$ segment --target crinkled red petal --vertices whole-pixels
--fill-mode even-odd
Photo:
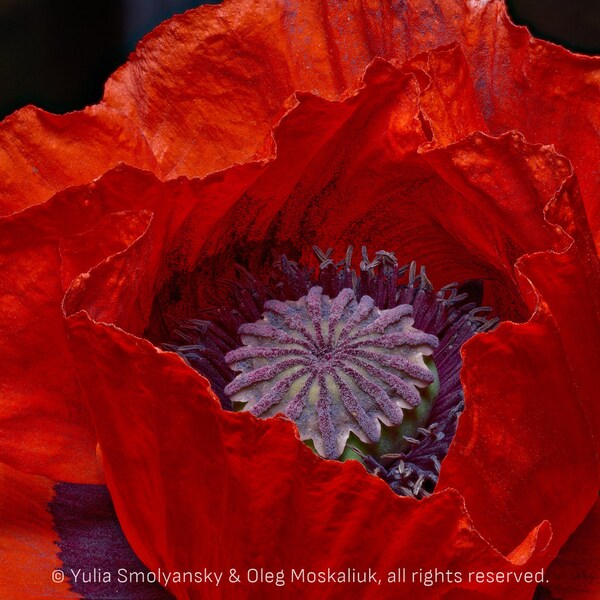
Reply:
[[[4,289],[0,314],[0,354],[2,358],[0,377],[2,400],[0,407],[0,459],[15,468],[57,479],[76,481],[97,481],[101,479],[95,456],[96,438],[87,413],[79,400],[80,392],[76,371],[67,349],[61,301],[64,294],[61,279],[61,261],[59,247],[60,229],[68,224],[53,214],[51,206],[41,205],[29,214],[3,220],[0,224],[2,243],[0,271]]]
[[[53,527],[52,517],[48,510],[48,505],[54,496],[53,481],[41,477],[24,474],[0,463],[0,557],[2,572],[0,579],[0,597],[13,600],[29,600],[33,598],[64,600],[77,599],[78,595],[71,592],[67,580],[61,581],[62,573],[54,576],[59,578],[53,580],[54,573],[61,568],[62,564],[57,555],[58,549],[56,544],[58,537]]]
[[[584,202],[593,231],[600,231],[600,210],[597,203],[600,181],[596,173],[599,87],[598,59],[574,55],[552,44],[532,39],[525,29],[510,24],[502,1],[475,2],[419,0],[385,4],[372,0],[352,0],[341,6],[330,0],[297,0],[290,2],[237,0],[215,7],[202,7],[166,22],[145,38],[127,63],[108,82],[103,103],[84,112],[58,117],[27,108],[4,122],[1,167],[4,213],[44,200],[59,189],[97,177],[120,160],[156,171],[162,177],[201,176],[255,156],[270,154],[269,131],[281,115],[285,100],[298,89],[337,100],[354,87],[369,63],[377,56],[402,61],[445,44],[459,44],[467,60],[455,72],[433,62],[425,69],[445,81],[443,96],[453,90],[457,112],[462,106],[468,121],[497,134],[518,128],[532,141],[553,144],[573,161],[582,185]],[[462,128],[453,123],[444,135],[457,134]],[[473,77],[474,88],[457,84]]]
[[[567,600],[595,600],[598,596],[598,591],[600,587],[600,534],[600,501],[597,502],[578,529],[573,534],[561,550],[558,556],[549,568],[548,575],[549,582],[547,586],[555,597]]]
[[[506,552],[512,547],[514,540],[520,539],[543,514],[551,521],[555,535],[553,542],[555,552],[584,517],[598,492],[595,451],[585,414],[577,402],[578,394],[554,321],[544,307],[530,322],[520,325],[506,323],[490,334],[478,336],[465,347],[462,376],[466,399],[466,409],[461,417],[456,437],[442,468],[439,489],[449,486],[458,488],[464,496],[470,513],[482,534]]]
[[[517,128],[532,142],[552,144],[572,162],[580,182],[585,209],[598,246],[600,247],[600,206],[596,199],[600,191],[600,178],[597,171],[597,157],[600,146],[597,132],[600,125],[600,113],[598,109],[600,94],[600,58],[573,54],[562,48],[549,43],[533,39],[525,28],[515,26],[508,20],[503,1],[475,3],[468,29],[464,27],[461,42],[475,80],[479,104],[491,131],[497,133]]]
[[[99,105],[82,111],[59,116],[31,107],[23,108],[0,123],[0,215],[8,215],[44,201],[67,187],[89,182],[121,162],[152,170],[157,170],[157,163],[153,153],[140,132],[137,124],[131,122],[120,113]]]
[[[172,600],[172,596],[157,581],[157,574],[151,574],[131,549],[117,520],[110,495],[105,485],[96,485],[59,482],[54,485],[54,495],[48,507],[52,517],[57,539],[55,544],[62,571],[72,591],[79,597],[86,600]],[[44,575],[42,564],[39,575]]]
[[[385,3],[373,0],[352,0],[341,5],[329,0],[295,0],[285,3],[269,0],[258,5],[247,0],[238,0],[190,11],[163,24],[145,38],[127,65],[115,73],[106,87],[105,104],[126,113],[132,122],[138,123],[164,171],[168,176],[203,174],[243,161],[265,147],[262,141],[270,136],[270,128],[280,116],[284,101],[296,91],[310,92],[329,99],[338,99],[354,88],[370,62],[377,57],[402,61],[441,45],[464,40],[470,33],[475,42],[485,35],[468,24],[481,10],[458,1],[440,3],[431,0]],[[198,64],[202,66],[202,76],[198,77]]]
[[[166,276],[176,267],[185,268],[185,258],[175,253],[165,256],[177,232],[180,239],[192,239],[191,234],[179,230],[193,206],[206,217],[193,234],[203,240],[213,221],[228,208],[224,195],[215,188],[221,185],[236,198],[254,176],[255,166],[241,167],[231,174],[218,175],[202,183],[185,181],[160,184],[153,175],[124,167],[116,169],[89,186],[69,188],[46,202],[0,221],[3,260],[0,264],[0,273],[7,290],[0,315],[0,346],[4,367],[0,376],[4,400],[0,409],[0,458],[14,467],[60,480],[82,482],[101,482],[95,453],[96,439],[89,417],[80,400],[80,389],[70,355],[67,351],[63,319],[63,300],[66,286],[71,285],[64,303],[67,308],[77,301],[85,304],[96,319],[117,323],[140,336],[146,329],[154,298]],[[93,267],[91,279],[103,281],[103,286],[86,286],[90,276],[85,272]]]
[[[600,85],[600,59],[575,55],[546,42],[532,39],[526,29],[512,25],[506,15],[504,3],[499,0],[479,2],[416,0],[410,3],[355,0],[345,3],[343,9],[333,0],[298,0],[282,4],[273,0],[257,4],[242,0],[214,8],[189,12],[162,25],[144,40],[128,65],[116,73],[107,86],[106,104],[126,112],[132,121],[139,124],[167,175],[206,173],[241,160],[257,151],[279,115],[284,100],[296,90],[309,91],[333,100],[353,88],[367,66],[376,56],[401,61],[444,44],[460,44],[475,84],[472,92],[456,92],[470,114],[475,103],[487,126],[495,135],[518,128],[533,142],[553,144],[571,159],[581,180],[585,205],[593,231],[600,231],[600,211],[596,199],[600,191],[600,179],[597,174]],[[434,63],[429,68],[446,80],[446,91],[460,88],[456,71],[440,72]],[[196,77],[197,62],[202,61],[203,77]],[[227,31],[226,35],[215,37],[214,31]],[[171,126],[165,130],[165,113]],[[233,101],[223,104],[224,94]],[[177,47],[167,41],[177,38]],[[252,53],[241,51],[251,46]],[[209,143],[192,143],[200,139]]]
[[[149,568],[169,571],[196,570],[199,566],[227,572],[233,567],[243,574],[251,568],[285,571],[289,582],[292,568],[321,571],[373,568],[383,580],[381,586],[319,584],[319,597],[358,597],[398,598],[399,589],[415,598],[433,598],[458,590],[485,591],[488,598],[530,598],[531,584],[478,584],[466,581],[468,571],[520,571],[540,569],[551,531],[546,522],[532,532],[509,561],[486,543],[473,528],[457,492],[448,490],[421,502],[395,496],[384,482],[369,475],[357,461],[344,464],[321,460],[299,441],[290,422],[283,419],[259,420],[248,414],[224,413],[203,379],[188,368],[177,355],[162,353],[149,343],[109,326],[97,325],[81,313],[68,319],[73,355],[80,358],[80,372],[99,437],[105,471],[121,523],[135,551]],[[275,593],[273,586],[242,583],[231,589],[226,581],[223,590],[201,584],[170,584],[169,589],[179,598],[218,598],[232,591],[253,599]],[[427,585],[387,584],[388,573],[404,567],[409,571],[431,568],[460,571],[465,582],[437,584],[434,595]],[[309,583],[290,582],[285,589],[286,597],[302,597],[315,592]]]

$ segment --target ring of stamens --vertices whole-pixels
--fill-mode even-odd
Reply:
[[[481,305],[484,283],[480,280],[449,283],[436,291],[427,276],[424,265],[418,270],[416,263],[401,265],[393,253],[381,250],[369,257],[366,247],[362,248],[359,270],[353,268],[353,247],[349,246],[342,260],[336,260],[332,249],[322,250],[315,246],[314,251],[320,266],[316,272],[281,255],[274,263],[266,278],[260,278],[236,263],[236,278],[224,280],[229,288],[219,306],[209,307],[199,313],[195,319],[181,320],[172,319],[172,343],[164,345],[165,349],[176,351],[195,369],[208,378],[224,409],[232,410],[231,398],[224,390],[237,376],[224,359],[228,353],[244,346],[240,335],[241,327],[260,318],[269,300],[278,299],[286,304],[306,296],[312,287],[319,286],[328,298],[335,298],[346,288],[353,290],[357,301],[368,295],[381,312],[405,304],[412,305],[415,328],[438,337],[440,343],[426,363],[437,372],[437,381],[421,393],[421,403],[413,409],[405,411],[401,425],[389,427],[382,425],[382,434],[378,444],[366,444],[352,434],[340,459],[359,458],[369,471],[385,480],[396,493],[420,499],[432,493],[437,483],[441,465],[448,451],[464,406],[460,375],[462,345],[477,333],[491,331],[498,323],[500,318],[489,315],[492,309]]]

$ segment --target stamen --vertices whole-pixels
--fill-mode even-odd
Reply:
[[[358,270],[352,269],[353,247],[349,246],[343,258],[337,262],[330,247],[326,251],[313,247],[319,266],[316,273],[280,255],[267,277],[261,279],[236,264],[236,279],[227,281],[227,296],[218,300],[219,308],[207,309],[196,319],[172,321],[172,343],[163,347],[177,352],[195,369],[208,378],[224,409],[232,410],[232,399],[246,404],[244,408],[265,417],[283,412],[297,423],[301,436],[323,456],[342,459],[359,459],[370,472],[386,481],[396,493],[422,499],[433,491],[464,405],[460,377],[462,345],[476,333],[490,331],[500,320],[489,316],[490,308],[482,306],[483,281],[475,280],[445,285],[436,292],[424,268],[414,261],[401,267],[394,253],[380,250],[371,259],[366,247],[362,247]]]

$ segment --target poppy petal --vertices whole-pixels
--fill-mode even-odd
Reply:
[[[117,521],[110,498],[105,486],[56,482],[43,477],[25,474],[0,463],[0,556],[3,572],[0,581],[0,596],[16,600],[36,598],[68,600],[78,598],[89,600],[160,600],[172,598],[163,588],[156,584],[130,548]]]
[[[95,106],[85,110],[65,115],[54,115],[33,107],[23,108],[0,123],[0,215],[10,214],[46,200],[64,188],[89,182],[122,161],[141,168],[156,169],[156,162],[152,153],[137,127],[121,115],[102,106]]]
[[[519,262],[519,269],[533,285],[537,293],[549,307],[556,323],[567,362],[577,384],[582,405],[598,451],[600,436],[600,410],[596,401],[598,386],[597,372],[589,366],[589,357],[600,356],[600,263],[594,250],[594,241],[589,228],[586,212],[580,197],[577,179],[571,176],[555,198],[546,208],[546,218],[561,227],[572,239],[567,249],[560,253],[539,253],[525,257]]]
[[[217,175],[202,185],[206,195],[199,197],[194,193],[199,184],[187,181],[160,184],[153,175],[121,166],[89,186],[69,188],[44,203],[3,219],[0,223],[2,238],[1,276],[10,293],[5,293],[0,318],[0,350],[5,366],[0,377],[4,398],[0,412],[0,455],[5,462],[18,469],[60,480],[84,483],[99,483],[102,479],[96,459],[96,440],[88,415],[80,400],[80,391],[70,357],[65,353],[66,341],[63,320],[64,286],[71,285],[65,304],[68,308],[72,298],[84,297],[94,315],[120,324],[141,335],[146,328],[164,265],[163,253],[193,206],[198,204],[206,216],[205,231],[211,226],[210,214],[220,215],[227,208],[226,202],[213,204],[221,195],[213,190],[221,182],[238,197],[248,180],[252,180],[256,166],[250,165],[225,176]],[[85,297],[85,283],[90,276],[79,271],[91,268],[94,273],[106,273],[106,286],[101,293],[94,287]],[[172,264],[178,264],[177,256],[172,256]]]
[[[170,571],[192,570],[198,565],[218,570],[233,568],[244,574],[250,568],[324,570],[367,570],[370,565],[384,577],[404,565],[409,571],[429,568],[467,570],[520,571],[540,567],[551,534],[547,523],[535,529],[514,552],[512,563],[483,541],[473,528],[459,496],[452,489],[420,502],[395,496],[383,482],[367,474],[359,463],[352,461],[343,464],[320,459],[298,440],[289,421],[279,418],[263,421],[244,413],[225,413],[201,377],[191,371],[176,355],[161,352],[148,343],[112,327],[96,324],[81,313],[68,318],[73,355],[90,359],[80,361],[80,371],[99,436],[106,476],[123,529],[136,552],[150,569]],[[201,585],[174,583],[168,587],[178,598],[221,597],[222,590]],[[487,584],[484,589],[488,598],[530,597],[531,586],[511,584]],[[346,587],[325,583],[320,589],[330,597],[338,597],[352,589],[356,597],[367,597],[374,590],[367,585]],[[247,597],[263,597],[269,587],[242,583],[239,591]],[[460,584],[437,584],[438,598],[453,588],[475,590],[479,585],[466,581]],[[398,597],[398,586],[382,582],[378,597]],[[286,597],[304,596],[309,588],[297,582],[286,589]],[[430,588],[417,584],[409,586],[415,598],[432,598]]]
[[[0,268],[4,289],[0,314],[0,352],[3,364],[0,379],[3,399],[0,408],[0,457],[2,461],[20,470],[57,479],[77,481],[97,481],[101,479],[95,455],[96,439],[87,412],[79,400],[80,394],[76,373],[67,350],[61,304],[64,291],[61,284],[61,263],[57,240],[49,237],[43,213],[37,220],[31,215],[34,227],[24,235],[23,222],[29,220],[27,215],[0,223],[2,235],[2,256]]]
[[[310,261],[310,245],[334,246],[340,255],[348,244],[365,243],[370,246],[395,247],[400,261],[421,260],[437,282],[474,277],[495,278],[501,272],[511,280],[501,287],[516,290],[512,265],[524,253],[548,249],[563,250],[569,239],[544,219],[543,210],[572,172],[568,162],[550,148],[528,145],[518,133],[509,133],[497,140],[476,133],[448,147],[431,149],[420,122],[420,89],[415,78],[379,60],[367,71],[364,87],[354,96],[341,103],[332,103],[307,95],[298,95],[298,105],[283,118],[275,133],[278,155],[258,180],[248,188],[225,217],[218,221],[200,253],[203,260],[227,251],[230,256],[249,255],[258,243],[305,250],[304,261]],[[316,131],[327,131],[326,137],[305,133],[309,121]],[[266,252],[253,258],[258,267],[269,258]]]
[[[57,534],[56,544],[60,550],[61,570],[68,580],[72,591],[86,600],[167,600],[173,597],[155,581],[155,574],[150,574],[131,549],[118,523],[110,496],[105,486],[59,482],[54,485],[54,496],[48,507],[51,513]]]
[[[148,211],[124,211],[108,213],[88,230],[68,236],[61,240],[60,247],[60,252],[62,263],[62,286],[66,290],[75,278],[81,274],[85,273],[109,257],[124,251],[143,235],[150,225],[152,218],[152,213]]]
[[[107,86],[107,103],[125,112],[141,128],[166,172],[170,174],[204,174],[255,154],[269,133],[269,125],[276,122],[285,99],[297,90],[309,91],[328,99],[340,99],[348,89],[353,89],[366,66],[377,56],[401,62],[442,45],[456,43],[461,45],[474,81],[474,94],[464,106],[478,106],[489,130],[496,135],[518,128],[531,142],[554,143],[560,151],[570,157],[580,177],[586,209],[593,231],[600,231],[600,210],[595,201],[600,183],[595,167],[598,153],[598,59],[574,54],[552,44],[533,39],[526,29],[511,24],[503,1],[441,3],[428,0],[386,5],[360,0],[346,3],[342,12],[333,1],[317,0],[310,2],[263,2],[259,11],[254,3],[241,1],[185,14],[162,25],[144,40],[128,65],[116,73]],[[192,76],[200,59],[206,76],[200,78]],[[210,141],[206,144],[190,144],[190,135]],[[172,127],[167,132],[164,127],[166,110]],[[240,50],[240,39],[243,47],[253,47],[251,56]],[[224,106],[221,100],[224,96],[238,100]],[[177,49],[164,41],[177,37]],[[217,38],[213,32],[226,30],[227,34]],[[175,108],[170,102],[172,98],[180,100]]]
[[[17,600],[28,600],[34,597],[47,599],[68,600],[78,598],[70,589],[61,572],[62,564],[57,555],[57,535],[53,528],[52,518],[47,508],[54,495],[53,482],[42,477],[27,475],[0,463],[0,521],[3,525],[0,529],[0,561],[2,565],[2,576],[0,580],[0,596]]]
[[[491,132],[497,134],[517,127],[530,141],[555,145],[558,151],[569,157],[579,178],[585,207],[591,228],[596,236],[596,243],[600,245],[600,208],[596,200],[600,191],[600,178],[596,168],[599,144],[597,132],[600,126],[600,114],[598,107],[600,96],[600,58],[573,54],[556,45],[532,38],[526,28],[514,26],[508,18],[504,2],[497,1],[478,4],[472,13],[469,30],[464,32],[462,44],[473,74],[480,105]]]
[[[488,128],[479,106],[472,76],[465,56],[459,44],[455,43],[420,55],[410,60],[403,68],[413,70],[420,80],[421,92],[420,103],[427,126],[431,129],[432,145],[441,147],[458,141],[475,132],[488,133]]]
[[[369,0],[352,0],[340,13],[338,4],[324,0],[281,3],[270,0],[260,4],[240,0],[215,7],[202,7],[169,20],[146,37],[129,60],[107,83],[103,104],[61,118],[28,108],[5,121],[2,147],[7,149],[1,162],[5,213],[39,202],[61,188],[97,177],[120,160],[154,170],[161,177],[202,176],[253,156],[270,156],[269,132],[281,115],[285,100],[297,90],[308,91],[330,99],[339,99],[356,86],[366,67],[376,56],[402,61],[445,44],[460,43],[474,81],[474,99],[491,132],[498,134],[517,128],[533,141],[552,143],[572,159],[581,179],[585,205],[593,230],[598,231],[600,212],[595,203],[600,182],[595,172],[597,149],[598,59],[574,55],[549,43],[532,39],[527,31],[510,23],[501,0],[474,3],[419,1],[382,6]],[[110,141],[118,135],[120,151],[115,154]],[[87,159],[69,160],[74,153]],[[31,174],[23,187],[23,173]],[[204,76],[196,76],[199,63]]]
[[[571,600],[596,600],[600,586],[600,546],[597,541],[600,537],[600,500],[595,505],[577,530],[572,535],[560,551],[558,556],[550,566],[547,577],[548,581],[547,587],[555,597]]]
[[[598,493],[597,460],[584,412],[575,400],[578,395],[554,322],[542,306],[530,322],[521,325],[506,323],[490,334],[477,336],[465,346],[462,375],[466,407],[460,418],[457,433],[448,455],[442,466],[439,488],[456,487],[464,496],[471,515],[483,535],[505,551],[531,529],[530,525],[542,516],[551,522],[554,531],[553,548],[555,553],[581,521]]]
[[[416,2],[383,4],[369,0],[351,0],[342,7],[330,0],[296,0],[282,4],[274,0],[262,2],[260,7],[248,0],[240,0],[213,7],[203,7],[168,20],[143,39],[127,64],[110,79],[106,87],[105,104],[129,116],[130,121],[137,123],[152,148],[166,176],[199,175],[222,169],[255,155],[264,158],[263,143],[280,117],[285,100],[296,91],[310,92],[330,100],[338,100],[355,88],[365,69],[377,57],[406,61],[414,55],[463,38],[463,29],[477,10],[462,2],[438,2],[423,0]],[[202,77],[197,76],[198,64],[202,64]]]

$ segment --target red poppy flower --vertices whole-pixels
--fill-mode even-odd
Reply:
[[[127,546],[176,598],[300,596],[320,597],[531,598],[542,574],[541,594],[592,599],[597,592],[598,463],[596,441],[600,421],[595,368],[600,352],[598,238],[597,172],[599,75],[597,62],[536,40],[509,22],[500,2],[324,2],[231,2],[186,13],[157,28],[109,82],[100,105],[59,118],[27,107],[2,123],[2,299],[0,350],[3,359],[1,427],[3,593],[7,598],[165,597]],[[420,499],[400,495],[356,461],[323,460],[301,442],[293,422],[281,416],[266,420],[222,409],[213,384],[163,345],[173,341],[169,323],[203,319],[209,306],[232,310],[222,280],[235,281],[236,263],[249,273],[240,293],[259,298],[273,259],[317,267],[311,247],[332,248],[333,256],[319,250],[321,273],[352,244],[394,253],[394,260],[427,265],[427,275],[408,274],[410,293],[433,293],[452,281],[450,310],[471,311],[475,296],[503,321],[493,331],[474,333],[460,350],[465,407],[432,494]],[[350,583],[328,582],[328,571],[345,574]],[[123,583],[115,569],[141,574]],[[373,572],[382,583],[361,582],[361,574]],[[410,481],[413,497],[425,488]],[[126,540],[116,523],[107,486]],[[174,575],[193,571],[192,582]],[[243,580],[230,582],[231,568]]]

